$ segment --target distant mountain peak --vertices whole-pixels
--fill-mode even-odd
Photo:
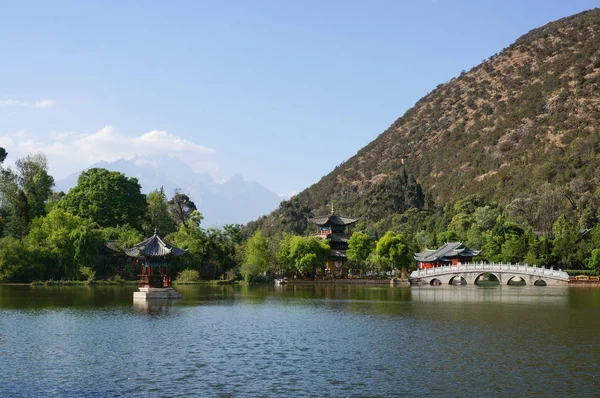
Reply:
[[[101,161],[87,168],[105,168],[112,171],[118,171],[129,177],[134,177],[138,179],[144,193],[163,187],[164,191],[168,197],[172,196],[177,189],[190,196],[204,216],[203,225],[243,224],[275,209],[280,203],[279,196],[257,183],[246,181],[241,174],[236,174],[223,183],[217,182],[213,177],[206,173],[196,173],[188,164],[178,157],[165,155],[166,156],[137,156],[130,159],[122,159],[112,162]],[[77,183],[80,171],[56,182],[56,190],[66,192]]]

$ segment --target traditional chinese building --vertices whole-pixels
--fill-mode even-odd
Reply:
[[[125,250],[126,255],[136,258],[136,262],[141,268],[139,292],[134,292],[134,299],[158,299],[181,298],[180,294],[171,288],[170,260],[175,256],[179,256],[187,253],[187,251],[176,247],[158,236],[155,229],[154,235],[131,248]]]
[[[419,263],[419,268],[421,269],[432,268],[447,265],[455,265],[461,263],[467,263],[472,261],[472,258],[478,255],[480,251],[471,249],[460,242],[448,242],[436,250],[426,250],[420,253],[415,253],[414,257]]]
[[[348,248],[348,242],[351,235],[351,226],[359,220],[357,219],[335,215],[333,208],[330,215],[309,219],[309,222],[316,224],[319,229],[315,236],[322,239],[327,239],[330,246],[330,254],[327,260],[326,267],[326,274],[334,276],[342,276],[345,268],[347,270],[347,260],[346,251]]]

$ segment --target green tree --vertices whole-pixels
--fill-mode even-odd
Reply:
[[[110,246],[114,248],[114,252],[107,256],[102,256],[102,261],[97,269],[99,278],[107,278],[118,275],[118,276],[129,279],[134,277],[139,273],[139,269],[135,267],[132,259],[124,254],[123,249],[132,247],[143,240],[145,236],[138,230],[128,225],[120,225],[122,226],[101,228],[102,242],[109,242]]]
[[[27,234],[30,222],[35,218],[46,214],[45,204],[52,192],[54,180],[47,172],[48,165],[46,157],[40,153],[35,155],[28,155],[16,161],[16,172],[9,168],[0,170],[0,200],[8,219],[6,233],[16,237],[22,237]]]
[[[592,249],[591,254],[588,262],[587,265],[589,269],[598,269],[599,266],[600,268],[600,249]]]
[[[83,172],[79,177],[77,185],[58,203],[57,207],[77,216],[85,218],[90,218],[102,227],[114,227],[127,224],[139,229],[147,212],[147,205],[145,197],[141,192],[141,188],[136,178],[128,178],[121,173],[100,168],[93,168]]]
[[[27,235],[31,219],[30,216],[30,211],[29,202],[24,191],[20,189],[18,189],[16,197],[12,199],[9,209],[9,220],[7,226],[7,230],[12,237],[22,238]]]
[[[296,235],[291,234],[287,233],[283,233],[279,240],[278,250],[276,254],[276,259],[278,267],[278,271],[284,273],[288,273],[296,271],[296,269],[294,261],[290,254],[292,242]]]
[[[242,275],[246,281],[250,282],[256,277],[268,270],[270,257],[268,244],[268,240],[263,236],[261,231],[257,230],[248,241],[244,244],[244,261],[241,267],[241,271]]]
[[[327,258],[330,252],[329,244],[325,241],[314,237],[306,237],[294,236],[291,240],[289,248],[289,261],[293,263],[295,268],[301,275],[308,276],[313,276],[317,269],[323,269]]]
[[[91,246],[89,236],[85,236],[92,231],[73,232],[90,222],[68,213],[61,209],[54,209],[44,217],[36,218],[31,224],[30,232],[26,239],[29,250],[35,253],[38,258],[42,258],[45,265],[46,279],[67,278],[73,280],[77,278],[79,266],[88,264],[78,264],[78,261],[91,258],[88,250]],[[78,258],[76,260],[76,252],[79,248]],[[96,245],[93,250],[97,253]],[[79,238],[79,243],[74,241]]]
[[[361,273],[366,267],[366,261],[372,250],[372,243],[370,237],[366,234],[362,232],[354,232],[351,236],[348,242],[348,248],[346,252],[350,265],[354,268],[360,269]]]
[[[383,237],[379,239],[375,247],[374,255],[375,263],[380,271],[390,271],[394,269],[408,268],[411,265],[412,259],[407,241],[402,234],[397,234],[389,230]]]
[[[553,247],[553,255],[560,266],[576,266],[574,259],[574,249],[578,239],[579,235],[573,223],[563,214],[555,221],[552,227],[552,231],[554,236]]]
[[[206,279],[214,275],[214,270],[208,270],[211,272],[206,272],[209,264],[210,250],[210,244],[208,234],[196,223],[188,223],[186,224],[181,224],[176,232],[167,236],[167,239],[172,242],[175,246],[188,250],[187,255],[178,257],[174,263],[174,272],[179,269],[194,269],[199,271],[202,278]]]
[[[169,208],[173,217],[179,225],[186,225],[187,220],[192,216],[193,212],[197,210],[196,206],[193,201],[191,201],[188,195],[182,193],[178,190],[176,190],[175,194],[169,202]]]
[[[87,218],[73,230],[71,232],[69,237],[73,244],[74,252],[73,259],[78,270],[81,270],[82,267],[94,269],[99,260],[99,255],[102,249],[104,242],[101,232],[98,225]]]
[[[30,220],[46,214],[45,204],[51,195],[54,184],[54,178],[48,174],[48,161],[45,155],[40,153],[32,155],[28,155],[23,158],[16,160],[15,165],[17,170],[18,184],[25,194],[27,198],[29,206],[29,216]]]
[[[165,236],[176,231],[176,223],[169,209],[169,205],[162,186],[160,190],[155,190],[149,193],[146,198],[148,211],[147,219],[147,226],[145,229],[146,234],[148,235],[152,233],[155,228],[161,235]]]
[[[40,280],[44,278],[44,267],[37,257],[33,255],[23,240],[12,237],[0,238],[0,282],[5,283],[28,283],[35,280]]]

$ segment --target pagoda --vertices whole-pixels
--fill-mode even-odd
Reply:
[[[134,293],[133,300],[161,299],[182,298],[182,296],[171,287],[171,277],[169,264],[169,260],[173,257],[185,254],[187,250],[180,249],[169,243],[159,236],[155,230],[153,236],[139,243],[133,247],[125,250],[125,254],[131,257],[136,257],[136,263],[141,264],[140,284],[139,291]]]
[[[346,252],[351,234],[351,226],[359,220],[357,219],[336,215],[332,205],[331,213],[326,216],[312,218],[307,221],[317,225],[319,228],[318,232],[314,236],[318,238],[327,240],[330,247],[330,254],[328,257],[326,265],[326,274],[337,277],[342,277],[344,268],[347,268],[347,257]]]
[[[420,253],[415,253],[414,257],[419,263],[419,269],[433,268],[446,265],[454,265],[471,262],[473,257],[477,256],[481,252],[478,250],[474,250],[468,247],[461,242],[447,242],[439,248],[435,250],[427,250],[427,249]]]

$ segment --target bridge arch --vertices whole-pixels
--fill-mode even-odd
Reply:
[[[451,285],[465,285],[467,284],[467,280],[461,275],[455,275],[451,277],[448,283]]]
[[[527,285],[527,283],[525,279],[518,275],[513,275],[515,276],[510,277],[507,282],[507,285],[518,286],[522,286]]]
[[[501,279],[496,273],[487,271],[488,272],[482,272],[478,273],[476,277],[475,276],[473,285],[477,285],[480,280],[481,277],[487,275],[485,274],[489,274],[492,278],[490,278],[490,282],[491,281],[497,282],[497,284],[501,284]]]
[[[536,286],[547,286],[547,282],[546,281],[542,279],[539,279],[535,281],[533,285]]]
[[[436,278],[432,278],[430,282],[428,283],[432,286],[438,286],[442,285],[442,281],[440,279]]]

